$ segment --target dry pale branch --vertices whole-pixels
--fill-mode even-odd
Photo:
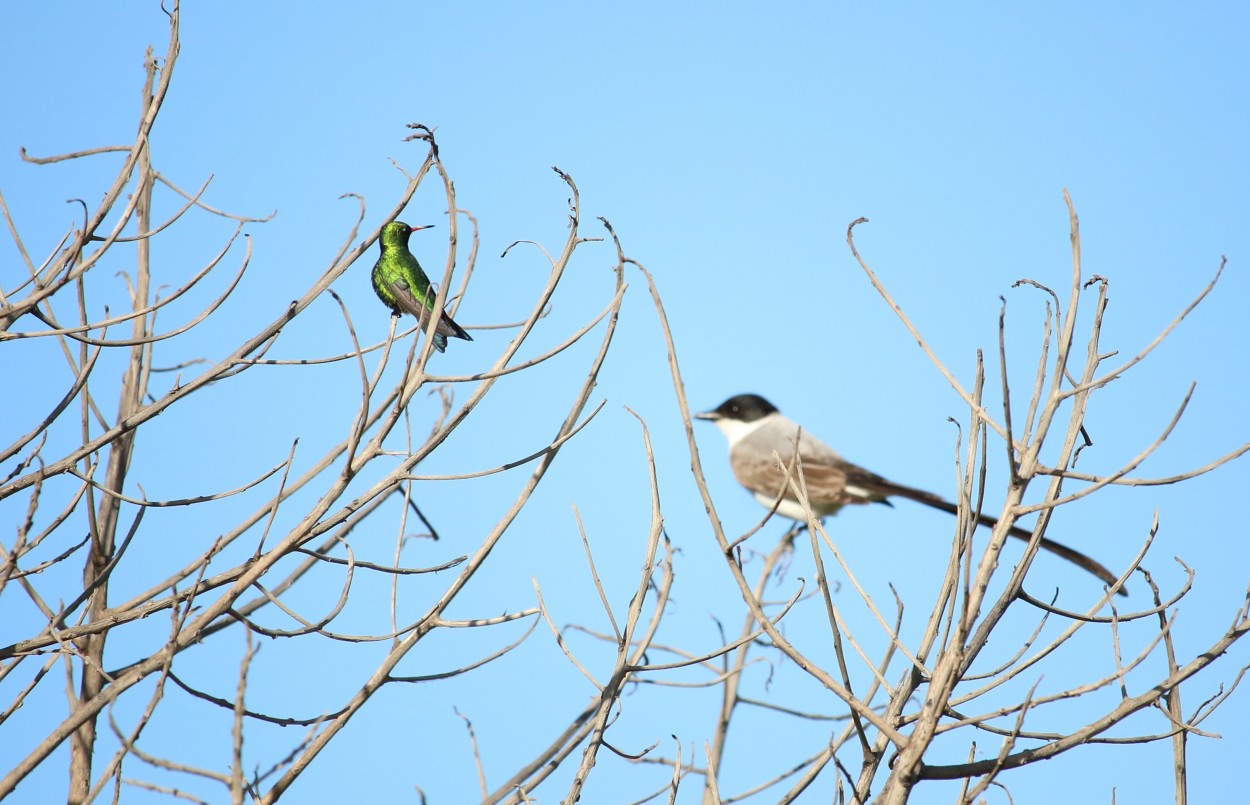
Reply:
[[[1109,588],[1076,604],[1041,601],[1023,589],[1051,521],[1106,486],[1176,483],[1210,471],[1250,451],[1247,444],[1204,466],[1159,480],[1129,477],[1172,434],[1190,398],[1138,454],[1092,474],[1071,469],[1087,438],[1083,422],[1099,391],[1139,365],[1211,293],[1222,271],[1151,341],[1111,371],[1101,339],[1109,282],[1081,274],[1079,222],[1068,199],[1073,261],[1066,298],[1038,281],[1021,282],[1042,291],[1041,350],[1024,401],[1013,396],[1005,301],[999,315],[1000,419],[983,404],[984,365],[965,386],[931,349],[858,251],[848,228],[850,250],[877,292],[970,410],[955,446],[957,522],[943,576],[930,601],[893,589],[893,617],[807,505],[807,479],[797,453],[786,457],[786,484],[810,515],[764,551],[758,543],[777,506],[747,532],[727,537],[703,477],[672,333],[654,276],[629,257],[605,219],[616,260],[614,286],[547,350],[527,348],[578,250],[603,238],[582,236],[581,196],[571,176],[555,170],[568,193],[568,236],[557,250],[520,239],[543,257],[548,274],[528,313],[515,322],[474,324],[511,338],[493,357],[478,343],[453,370],[431,371],[433,321],[478,294],[479,221],[460,204],[431,127],[412,123],[409,146],[424,149],[415,172],[392,160],[404,183],[384,221],[400,215],[423,187],[443,205],[449,230],[430,323],[422,335],[391,320],[385,340],[357,329],[359,317],[331,286],[356,281],[378,235],[358,194],[342,241],[295,301],[268,299],[271,320],[227,340],[211,359],[183,338],[220,313],[253,263],[252,241],[240,227],[269,220],[226,212],[209,204],[211,179],[189,193],[154,167],[163,144],[158,119],[179,54],[179,7],[174,3],[164,59],[149,58],[134,143],[24,159],[39,164],[123,154],[107,187],[79,189],[82,221],[36,245],[19,230],[2,195],[0,208],[25,272],[0,294],[0,349],[28,349],[67,374],[49,377],[41,409],[4,423],[0,500],[10,499],[16,526],[0,548],[0,595],[10,594],[8,645],[0,648],[0,724],[22,717],[60,681],[70,704],[37,735],[13,735],[15,759],[0,781],[2,798],[41,765],[68,756],[67,800],[86,803],[128,785],[191,799],[200,795],[135,778],[134,768],[227,791],[232,801],[276,802],[309,770],[386,685],[432,685],[513,660],[542,617],[567,663],[594,686],[589,701],[492,791],[474,725],[463,715],[475,764],[474,794],[489,802],[534,802],[558,785],[572,802],[613,755],[643,768],[663,766],[667,780],[651,796],[675,801],[682,782],[698,774],[708,804],[768,796],[793,802],[823,779],[845,801],[903,802],[921,780],[962,779],[967,800],[1006,784],[1013,769],[1096,743],[1172,742],[1178,799],[1184,798],[1187,743],[1240,683],[1245,668],[1183,708],[1180,689],[1250,631],[1246,605],[1200,654],[1182,657],[1183,600],[1195,577],[1164,593],[1142,568],[1153,603],[1121,614],[1112,598],[1147,555],[1155,529],[1121,573],[1101,572]],[[695,479],[727,575],[744,607],[738,632],[695,648],[661,630],[679,588],[659,500],[665,479],[640,416],[640,440],[648,467],[650,517],[641,570],[627,606],[614,607],[609,576],[593,548],[605,535],[573,512],[602,626],[559,626],[534,575],[535,603],[462,615],[470,583],[488,578],[493,559],[557,458],[606,404],[590,400],[617,332],[630,265],[646,279],[662,331]],[[228,406],[242,376],[270,390],[315,366],[353,396],[319,439],[289,440],[289,452],[250,463],[246,481],[206,483],[147,499],[151,423],[211,387]],[[550,432],[532,438],[526,456],[438,473],[421,466],[460,428],[476,428],[497,381],[537,367],[562,365],[601,330],[571,399],[551,402]],[[659,758],[661,734],[630,744],[609,740],[629,711],[623,693],[679,695],[719,685],[720,703],[707,734]],[[366,663],[334,665],[338,688],[291,709],[266,702],[256,665],[308,643]],[[421,507],[451,485],[524,467],[528,471],[507,510],[471,537]],[[724,789],[753,751],[738,715],[747,710],[823,732],[778,769],[756,769],[736,793]],[[165,711],[196,725],[204,712],[231,723],[206,759],[156,742],[151,725]],[[221,227],[221,246],[173,277],[151,252],[199,216]],[[789,662],[817,693],[798,705],[750,689],[752,667],[770,678]],[[1070,662],[1077,635],[1105,640],[1107,660],[1074,679],[1051,682],[1047,671]],[[468,657],[402,674],[429,657],[434,634],[447,639],[490,638]],[[781,581],[803,526],[815,575],[793,584]],[[197,674],[197,658],[234,650],[233,683]],[[314,325],[342,341],[309,356],[295,323]],[[252,735],[284,725],[308,728],[275,752]],[[1003,637],[1011,607],[1041,609],[1018,638]],[[959,758],[990,736],[992,757],[947,766],[930,762],[939,753]],[[362,592],[389,593],[389,611],[350,612]],[[1027,540],[1019,562],[1004,572],[1002,550],[1010,535]],[[576,650],[571,634],[611,648],[606,663]],[[167,324],[176,302],[198,295],[195,314]],[[1005,504],[993,519],[980,510],[1000,482]],[[166,389],[151,383],[158,364],[178,373]],[[986,464],[992,448],[1009,460],[1001,479]],[[148,615],[168,611],[168,630],[154,636]],[[99,299],[120,289],[129,301],[113,312]],[[796,624],[800,612],[825,619],[810,633]],[[120,255],[128,269],[120,281],[103,273]],[[998,521],[985,543],[972,540],[977,524]],[[208,278],[232,260],[239,264],[231,280]],[[1030,512],[1041,515],[1031,532],[1014,525]],[[1075,721],[1057,704],[1087,702]],[[253,632],[272,638],[258,660]],[[174,197],[154,216],[154,191]],[[920,606],[921,623],[903,623]]]
[[[161,787],[122,778],[122,765],[143,761],[171,773],[224,784],[233,800],[273,801],[282,796],[378,689],[392,682],[432,684],[502,660],[531,633],[538,609],[473,619],[447,618],[445,613],[492,554],[563,447],[601,410],[588,400],[613,339],[625,288],[620,273],[606,306],[552,350],[517,361],[530,335],[551,309],[551,297],[579,247],[597,239],[580,237],[578,191],[570,176],[556,171],[570,191],[570,231],[527,318],[513,325],[514,335],[488,369],[444,377],[426,372],[430,339],[394,332],[374,346],[361,345],[351,311],[331,287],[373,246],[377,231],[359,242],[365,203],[342,246],[300,297],[277,305],[277,316],[211,360],[178,356],[167,365],[197,371],[163,391],[149,391],[154,359],[222,308],[252,260],[249,239],[237,275],[190,319],[159,331],[154,322],[176,300],[191,295],[237,246],[238,227],[212,258],[161,296],[153,291],[150,244],[177,237],[182,221],[199,213],[254,224],[265,219],[230,214],[205,203],[209,182],[190,194],[152,167],[154,128],[178,54],[178,7],[174,6],[169,50],[160,65],[150,58],[139,135],[100,205],[84,209],[83,229],[66,234],[44,262],[36,266],[1,197],[0,205],[31,279],[0,293],[0,346],[19,341],[59,348],[70,368],[65,391],[32,426],[6,435],[1,461],[17,461],[0,482],[0,500],[24,493],[27,513],[17,535],[0,547],[0,591],[24,593],[43,622],[26,620],[0,652],[0,678],[24,670],[29,678],[11,689],[0,720],[18,711],[61,664],[69,681],[81,675],[68,715],[21,749],[24,754],[0,781],[1,798],[68,739],[72,742],[71,801],[97,798],[107,784]],[[253,480],[230,490],[151,501],[142,490],[142,438],[152,420],[206,388],[221,387],[255,367],[328,365],[351,358],[361,401],[342,426],[342,439],[311,458],[290,454]],[[538,451],[490,470],[446,474],[443,483],[534,465],[513,506],[470,554],[420,563],[402,561],[409,508],[436,534],[416,503],[431,487],[413,470],[461,426],[498,379],[569,356],[568,348],[602,326],[604,335],[560,426]],[[389,642],[383,661],[357,681],[355,694],[310,719],[270,714],[243,701],[260,695],[252,682],[252,631],[286,642],[322,639],[332,645]],[[144,729],[155,710],[199,707],[229,710],[228,774],[203,774],[204,765],[165,757],[145,746]],[[468,298],[479,243],[476,218],[459,207],[430,130],[418,132],[429,153],[408,180],[388,218],[398,216],[431,172],[439,177],[450,224],[446,258],[435,306],[445,305],[454,269],[462,269],[454,303]],[[206,551],[127,576],[126,601],[112,592],[110,581],[134,560],[128,548],[150,529],[144,512],[196,507],[205,524],[221,520]],[[455,669],[419,676],[394,674],[397,665],[436,630],[509,628],[518,618],[532,621],[520,638]],[[169,672],[175,657],[239,629],[247,639],[233,696],[202,690]],[[323,314],[322,295],[335,300],[350,348],[336,358],[268,358],[294,320]],[[329,630],[368,579],[392,584],[391,627],[355,636]],[[350,534],[394,500],[402,500],[395,554],[388,560],[358,559]],[[123,645],[132,627],[165,608],[173,628],[166,638],[111,670],[102,663],[105,640]],[[105,256],[126,250],[135,255],[133,273],[124,277],[129,309],[100,316],[93,302]],[[257,724],[304,724],[312,730],[276,762],[255,763],[248,734]],[[442,412],[424,437],[414,439],[409,403],[433,383],[473,384],[463,404],[441,389]],[[442,585],[413,598],[424,613],[402,625],[399,580],[419,575]],[[315,568],[331,568],[342,575],[312,606],[290,596]],[[52,589],[51,574],[82,554],[90,572],[80,590]],[[116,750],[92,777],[97,721],[107,709]],[[145,680],[156,685],[145,714],[125,725],[114,718]],[[183,198],[158,224],[152,221],[152,189],[168,187]],[[631,620],[628,661],[637,665],[639,643],[654,638],[663,597],[654,621],[635,636]],[[252,513],[222,522],[223,503],[260,496]],[[121,386],[100,374],[101,356],[124,355]],[[466,265],[462,262],[458,226],[465,219],[474,227]],[[265,624],[266,611],[296,621],[295,629]],[[87,539],[65,542],[75,522],[88,522]],[[57,159],[86,159],[115,149],[85,149]],[[98,401],[120,390],[122,403],[116,410]],[[15,329],[28,313],[47,327]],[[68,428],[80,430],[78,441],[51,437]],[[409,347],[393,362],[391,346],[407,338]],[[171,678],[176,701],[163,694]],[[247,765],[268,770],[245,776]],[[130,323],[129,334],[110,332]],[[77,408],[79,423],[65,422]],[[37,668],[30,658],[47,653]]]
[[[774,514],[739,539],[726,539],[702,476],[677,359],[653,279],[645,272],[667,344],[672,382],[687,431],[692,468],[713,531],[748,612],[745,633],[765,632],[760,638],[849,707],[849,722],[827,749],[794,766],[805,771],[782,801],[791,801],[828,767],[839,769],[838,785],[847,784],[850,801],[903,802],[920,779],[965,778],[967,798],[982,797],[991,785],[1001,788],[1011,769],[1089,744],[1122,739],[1103,734],[1135,713],[1158,712],[1166,718],[1166,730],[1135,733],[1130,741],[1173,740],[1179,767],[1184,768],[1183,736],[1197,733],[1197,712],[1186,721],[1179,707],[1179,687],[1242,636],[1246,629],[1244,612],[1222,638],[1187,664],[1175,657],[1174,634],[1182,623],[1164,613],[1192,587],[1192,579],[1139,612],[1121,613],[1110,605],[1128,574],[1142,562],[1155,536],[1152,528],[1136,558],[1120,573],[1102,572],[1110,587],[1081,611],[1040,602],[1022,587],[1052,515],[1111,484],[1121,484],[1170,435],[1186,404],[1152,443],[1112,472],[1093,474],[1049,470],[1039,460],[1043,443],[1058,446],[1056,466],[1070,467],[1087,438],[1082,426],[1093,393],[1139,362],[1160,342],[1155,340],[1116,372],[1106,374],[1099,368],[1112,354],[1099,346],[1106,305],[1106,279],[1087,282],[1081,274],[1079,226],[1069,198],[1073,259],[1068,301],[1036,282],[1047,294],[1040,360],[1033,374],[1025,419],[1016,421],[1008,375],[1012,363],[1005,339],[1005,306],[1000,315],[999,365],[1004,408],[1001,423],[991,417],[980,399],[984,380],[978,355],[976,382],[965,388],[935,355],[847,237],[853,254],[879,293],[968,407],[971,415],[966,456],[959,462],[958,522],[947,571],[919,642],[903,643],[900,622],[888,627],[872,597],[815,516],[807,521],[818,600],[822,601],[834,667],[822,668],[809,659],[810,636],[774,631],[759,606],[774,563],[791,549],[788,541],[779,543],[757,585],[746,584],[738,551]],[[1066,663],[1076,633],[1095,629],[1106,635],[1115,662],[1078,683],[1051,690],[1024,675],[1044,673],[1051,663]],[[744,696],[740,688],[750,641],[734,651],[734,664],[717,677],[725,692],[705,775],[729,764],[724,748],[738,703],[762,701]],[[887,658],[874,661],[853,627],[859,614],[835,599],[823,557],[833,556],[858,594],[858,610],[877,621],[889,650]],[[1021,602],[1041,608],[1042,616],[1010,655],[973,674],[1012,604]],[[1030,725],[1060,702],[1087,699],[1114,686],[1123,688],[1121,701],[1097,709],[1084,725],[1062,732],[1034,730]],[[930,765],[923,760],[938,742],[967,741],[968,729],[1001,736],[994,758],[945,768]],[[1009,460],[1006,501],[998,517],[981,516],[981,502],[994,479],[987,468],[988,436],[998,438]],[[1000,553],[1017,517],[1036,512],[1042,516],[1028,537],[1024,555],[1011,572],[999,574]],[[806,480],[798,456],[779,456],[792,497],[806,502]],[[976,522],[998,521],[986,547],[978,555],[971,538]],[[1083,294],[1095,294],[1093,317],[1085,335],[1075,327]],[[1142,677],[1162,648],[1170,670],[1165,679],[1142,683]],[[773,713],[810,720],[812,708],[797,709],[760,702]],[[1209,466],[1174,477],[1179,482],[1250,451],[1244,446]],[[715,779],[707,779],[703,802],[719,802],[723,794]],[[761,792],[785,778],[784,773],[739,793],[733,799]],[[1025,494],[1037,479],[1046,479],[1041,502],[1026,501]],[[1163,331],[1163,338],[1195,308],[1192,303]],[[846,764],[839,757],[857,744],[860,757]],[[1012,699],[1013,681],[1027,683],[1023,697]],[[871,691],[857,697],[860,677],[871,681]],[[1153,615],[1160,626],[1150,634],[1140,632]],[[1082,488],[1064,493],[1063,480],[1082,482]],[[678,646],[666,650],[692,659],[699,656]],[[885,681],[892,670],[902,671],[896,684]],[[1121,652],[1121,645],[1131,633],[1132,650]],[[856,648],[853,654],[840,650],[845,642]],[[970,702],[983,712],[966,712]],[[891,665],[897,652],[902,668]],[[1222,701],[1223,691],[1206,701]],[[1047,635],[1059,621],[1059,634]],[[1039,749],[1023,742],[1044,742]]]

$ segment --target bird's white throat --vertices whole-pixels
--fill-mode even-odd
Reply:
[[[760,428],[773,423],[780,418],[779,414],[773,413],[750,422],[728,418],[721,418],[713,420],[714,423],[726,438],[731,449],[740,441]]]

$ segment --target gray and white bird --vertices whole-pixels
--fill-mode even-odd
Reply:
[[[804,523],[808,517],[791,484],[798,481],[797,468],[787,482],[787,467],[794,458],[796,439],[805,488],[813,514],[819,519],[835,514],[845,505],[873,503],[892,505],[888,499],[894,496],[906,498],[956,515],[958,506],[937,495],[893,482],[845,460],[831,447],[785,416],[765,398],[755,394],[742,394],[730,398],[713,410],[696,414],[696,418],[713,422],[728,439],[730,464],[735,477],[761,504],[771,508],[780,496],[777,514]],[[1041,548],[1070,561],[1108,584],[1113,584],[1117,577],[1101,564],[1080,552],[1043,537],[1039,544]],[[1031,531],[1014,525],[1007,533],[1024,541],[1031,538]],[[998,520],[986,515],[978,515],[977,522],[992,529]],[[1127,594],[1122,586],[1119,594]]]

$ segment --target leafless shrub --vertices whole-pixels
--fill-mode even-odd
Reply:
[[[26,158],[39,164],[122,154],[121,167],[95,207],[84,203],[82,225],[30,258],[27,244],[0,196],[10,234],[29,277],[0,295],[0,351],[26,347],[49,367],[29,384],[62,384],[46,411],[31,422],[5,417],[0,501],[17,522],[0,548],[0,609],[8,636],[0,648],[0,727],[21,758],[0,780],[1,799],[37,769],[44,770],[68,746],[64,789],[69,801],[119,800],[129,787],[199,801],[276,802],[386,687],[434,684],[510,661],[510,651],[546,632],[595,693],[556,735],[507,736],[529,759],[503,776],[483,765],[470,712],[463,716],[466,732],[446,739],[467,744],[478,760],[478,780],[464,782],[483,802],[526,802],[563,786],[565,802],[578,800],[605,750],[647,768],[662,764],[664,781],[639,801],[700,790],[704,803],[739,801],[756,793],[788,803],[831,776],[839,802],[904,802],[920,782],[934,779],[964,780],[961,801],[975,802],[990,786],[1009,786],[1011,769],[1102,742],[1172,741],[1177,776],[1176,801],[1185,791],[1185,741],[1236,688],[1242,668],[1219,695],[1182,708],[1181,688],[1250,629],[1245,605],[1217,641],[1190,656],[1178,656],[1174,608],[1191,587],[1161,591],[1143,568],[1151,537],[1116,584],[1075,612],[1025,593],[1024,582],[1052,511],[1109,486],[1177,483],[1220,466],[1250,446],[1175,478],[1141,479],[1130,476],[1171,431],[1171,426],[1137,456],[1095,475],[1071,469],[1082,442],[1082,423],[1091,395],[1130,370],[1214,287],[1215,281],[1153,342],[1119,366],[1099,352],[1106,280],[1084,278],[1079,233],[1070,202],[1073,266],[1066,306],[1057,293],[1025,280],[1048,296],[1039,360],[1021,422],[1006,379],[1012,362],[1000,341],[1000,419],[981,405],[984,375],[966,389],[929,349],[863,259],[866,275],[969,407],[958,538],[936,599],[921,604],[925,626],[918,641],[901,638],[906,590],[879,601],[857,581],[821,522],[813,518],[768,547],[759,528],[733,537],[724,532],[705,484],[677,357],[655,282],[603,222],[615,251],[616,290],[557,346],[533,357],[520,356],[578,249],[592,239],[582,235],[582,210],[573,180],[557,171],[569,191],[568,234],[558,253],[547,254],[551,271],[522,321],[488,370],[458,377],[432,375],[429,341],[410,330],[365,345],[332,285],[359,261],[376,241],[376,231],[356,244],[365,209],[325,268],[305,290],[253,333],[235,330],[221,358],[192,360],[196,347],[182,345],[220,315],[253,263],[245,227],[266,221],[216,210],[159,172],[153,162],[151,135],[180,52],[176,5],[164,59],[149,55],[138,131],[133,143],[44,158]],[[701,652],[657,639],[676,585],[659,490],[665,485],[640,418],[640,446],[650,467],[650,526],[634,591],[626,607],[609,600],[594,559],[593,538],[582,532],[588,576],[602,612],[571,627],[555,622],[536,581],[533,601],[504,614],[466,618],[450,614],[469,583],[490,559],[564,446],[602,408],[591,406],[591,393],[615,335],[626,279],[634,271],[645,278],[665,333],[673,382],[707,519],[745,608],[736,632]],[[150,438],[160,451],[177,452],[177,428],[195,428],[194,417],[179,421],[172,438],[155,427],[209,390],[234,389],[261,371],[310,372],[332,366],[359,385],[359,404],[339,423],[338,435],[312,460],[292,446],[252,480],[178,499],[149,500],[134,460]],[[576,393],[557,405],[563,422],[530,453],[489,470],[449,477],[419,474],[418,467],[458,429],[474,427],[474,412],[502,377],[560,360],[580,380]],[[414,528],[438,539],[418,506],[434,484],[520,468],[529,470],[518,494],[469,552],[414,567],[409,559]],[[611,744],[625,691],[692,685],[719,689],[722,702],[705,744],[631,753]],[[439,288],[438,307],[470,294],[478,246],[477,221],[460,207],[431,130],[415,124],[410,139],[427,152],[384,220],[403,210],[422,185],[440,187],[448,211],[449,249]],[[783,769],[751,771],[756,781],[748,790],[722,791],[723,771],[744,763],[725,749],[731,736],[749,750],[768,738],[739,728],[743,706],[770,710],[778,718],[833,725],[826,746]],[[317,677],[329,665],[320,656],[353,654],[358,676],[326,680],[298,714],[252,709],[258,651],[281,652],[277,665],[287,678]],[[228,769],[193,764],[163,741],[147,739],[166,708],[185,724],[226,723]],[[801,712],[744,687],[744,669],[766,655],[771,663],[793,663],[824,692]],[[325,357],[276,357],[284,332],[330,309],[352,349]],[[152,254],[194,217],[230,227],[221,247],[197,269]],[[1037,680],[1064,663],[1074,635],[1096,631],[1115,660],[1101,676],[1047,687]],[[476,659],[422,675],[399,672],[434,636],[464,643]],[[69,704],[63,719],[19,735],[5,725],[34,700],[65,688]],[[987,484],[1001,484],[1007,493],[998,525],[983,552],[973,552],[974,515]],[[999,567],[1006,531],[1023,515],[1039,515],[1023,560],[1008,574]],[[124,313],[100,303],[110,266],[125,264],[129,301]],[[818,572],[811,585],[787,581],[777,570],[794,550],[808,550]],[[247,752],[255,730],[294,727],[281,754]],[[199,313],[165,326],[174,301],[217,289]],[[586,661],[566,639],[570,632],[610,646],[610,662]],[[827,629],[815,634],[785,626],[797,607],[818,607]],[[182,540],[161,514],[166,508],[190,513],[172,527],[198,522],[214,537]],[[379,597],[387,601],[387,618],[349,618],[353,597]],[[1147,591],[1122,613],[1112,596],[1135,569]],[[419,393],[434,394],[440,402],[422,436],[410,410]],[[1027,610],[1038,623],[1031,635],[1001,629],[1009,611]],[[1010,478],[994,478],[986,471],[986,450],[1001,448],[1009,458]],[[265,406],[301,405],[268,375]],[[569,365],[571,344],[597,340],[588,365]],[[223,518],[216,506],[234,500],[260,501],[236,518]],[[1094,293],[1092,328],[1076,332],[1078,306]],[[229,398],[230,414],[247,418],[252,390]],[[379,529],[396,535],[388,549],[354,536]],[[967,763],[932,761],[934,747],[968,753]],[[855,595],[835,595],[828,565],[835,564]],[[1003,660],[984,651],[992,635],[1015,646]],[[1056,466],[1042,464],[1042,444],[1060,443]],[[172,192],[174,212],[159,221],[153,213]],[[171,291],[160,290],[177,268],[188,272]],[[804,492],[802,467],[791,468],[796,495]],[[462,223],[469,222],[468,256],[460,254]],[[1027,490],[1045,486],[1040,502],[1025,503]]]

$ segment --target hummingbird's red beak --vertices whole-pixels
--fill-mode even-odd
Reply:
[[[415,232],[418,231],[427,229],[432,228],[436,225],[425,225],[415,226],[411,227],[411,231]]]

